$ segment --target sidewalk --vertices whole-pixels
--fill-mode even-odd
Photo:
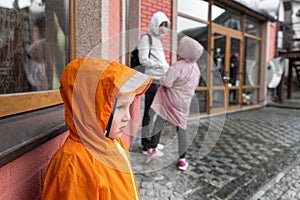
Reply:
[[[274,200],[278,199],[283,200],[299,200],[300,198],[300,161],[298,158],[293,164],[289,166],[272,179],[263,187],[257,192],[253,196],[250,200]]]
[[[286,99],[286,94],[284,94],[285,99],[284,97],[283,102],[282,104],[274,102],[269,100],[269,102],[267,102],[267,106],[282,108],[299,109],[300,109],[300,89],[298,88],[292,92],[292,98],[290,99]]]
[[[189,144],[187,156],[190,165],[187,171],[181,171],[177,169],[177,141],[175,128],[169,125],[163,130],[161,141],[167,147],[162,151],[166,154],[161,158],[152,161],[148,164],[144,164],[145,156],[141,153],[140,138],[136,137],[131,148],[132,161],[140,189],[141,199],[146,200],[155,199],[159,200],[170,199],[200,199],[234,199],[238,200],[253,199],[290,199],[300,199],[299,193],[300,189],[300,166],[298,162],[300,153],[300,108],[300,101],[295,101],[295,103],[287,102],[290,107],[279,107],[273,104],[263,108],[226,114],[226,120],[222,130],[222,134],[218,137],[218,128],[209,129],[213,118],[203,118],[190,120],[188,128],[188,138]],[[217,141],[208,155],[201,157],[200,148],[210,143],[204,143],[206,137],[211,137],[210,142]],[[287,181],[292,183],[285,187]]]

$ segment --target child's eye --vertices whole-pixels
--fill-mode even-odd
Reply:
[[[121,110],[124,106],[120,105],[122,106],[117,106],[116,108],[117,110]]]
[[[122,105],[117,105],[116,108],[118,110],[125,109],[131,105],[127,104],[124,104]]]

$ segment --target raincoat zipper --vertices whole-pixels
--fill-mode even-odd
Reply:
[[[139,198],[137,192],[135,181],[131,167],[130,163],[128,159],[127,155],[125,151],[122,147],[117,140],[114,140],[115,145],[116,144],[119,151],[125,160],[129,169],[131,177],[132,182],[134,189],[135,195],[137,200],[139,200]]]

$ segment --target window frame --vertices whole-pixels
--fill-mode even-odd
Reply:
[[[2,104],[0,111],[0,167],[1,167],[22,156],[26,153],[38,147],[53,138],[67,131],[68,130],[65,124],[64,115],[64,107],[58,90],[52,90],[50,91],[32,92],[8,94],[0,95],[0,100]],[[69,0],[69,57],[70,61],[76,58],[76,3],[75,5],[76,0]]]
[[[30,92],[3,94],[0,95],[0,101],[2,104],[0,108],[0,117],[6,117],[12,115],[18,114],[39,109],[62,104],[62,101],[58,90],[50,90],[48,91]],[[75,59],[76,55],[76,42],[75,33],[76,29],[75,20],[75,0],[69,0],[69,11],[67,11],[69,15],[69,45],[70,43],[69,52],[69,59],[71,60]]]

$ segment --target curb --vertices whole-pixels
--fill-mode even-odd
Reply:
[[[269,103],[265,105],[267,106],[265,107],[274,107],[278,108],[293,109],[300,109],[300,102],[299,105],[289,105],[285,104],[273,103]]]

